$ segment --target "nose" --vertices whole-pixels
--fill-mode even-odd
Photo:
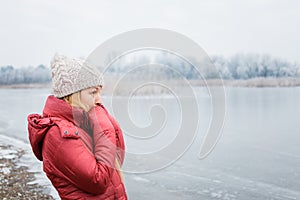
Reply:
[[[95,105],[98,104],[102,104],[102,100],[100,94],[101,93],[97,93],[97,95],[95,97],[94,101]]]

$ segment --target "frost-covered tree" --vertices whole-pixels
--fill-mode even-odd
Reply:
[[[15,68],[12,66],[8,66],[0,67],[0,84],[19,84],[40,83],[46,83],[51,81],[50,70],[50,69],[43,65],[40,65],[36,67],[29,66],[27,67]]]
[[[123,75],[125,74],[128,79],[143,79],[147,78],[152,80],[163,79],[182,79],[182,78],[198,80],[202,78],[210,79],[211,78],[218,78],[220,74],[223,79],[248,79],[260,77],[300,77],[300,66],[296,63],[291,63],[281,59],[273,58],[269,55],[253,54],[237,54],[228,59],[221,56],[211,56],[211,63],[208,59],[203,63],[197,63],[196,58],[184,58],[172,53],[164,51],[151,51],[141,51],[133,52],[127,55],[122,56],[110,65],[104,73],[115,75]],[[51,81],[51,73],[49,68],[43,65],[40,65],[36,67],[31,66],[18,68],[9,65],[0,67],[0,84],[18,84],[41,83],[47,83]],[[200,66],[200,70],[191,64],[195,63]]]

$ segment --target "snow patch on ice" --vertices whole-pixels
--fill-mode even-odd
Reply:
[[[6,167],[5,167],[1,169],[1,172],[5,174],[9,174],[10,173],[10,169]]]
[[[17,151],[18,150],[6,149],[1,149],[0,156],[1,158],[8,159],[13,159],[17,157],[16,155]]]
[[[151,181],[149,180],[138,176],[134,176],[136,177],[133,177],[133,179],[139,182],[149,183]]]

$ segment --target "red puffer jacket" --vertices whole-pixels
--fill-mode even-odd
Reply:
[[[73,108],[64,101],[53,96],[49,96],[44,107],[43,116],[36,114],[32,114],[28,116],[28,125],[29,137],[33,152],[39,160],[43,161],[43,169],[62,199],[103,199],[111,200],[115,199],[126,200],[127,198],[124,185],[121,179],[119,171],[116,167],[116,160],[122,165],[124,158],[124,141],[121,130],[117,123],[108,113],[102,105],[97,106],[88,113],[84,112],[80,109]]]

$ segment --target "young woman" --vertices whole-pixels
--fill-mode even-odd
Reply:
[[[118,199],[123,200],[127,199],[126,193],[120,170],[124,159],[124,153],[125,147],[122,132],[118,124],[115,120],[107,111],[101,102],[100,93],[102,86],[102,81],[100,73],[95,69],[86,64],[83,60],[77,59],[71,59],[61,55],[56,55],[51,62],[53,95],[48,97],[42,115],[36,114],[32,114],[28,116],[28,127],[29,137],[33,152],[37,158],[43,162],[43,169],[57,191],[61,199],[105,199],[109,200]]]

